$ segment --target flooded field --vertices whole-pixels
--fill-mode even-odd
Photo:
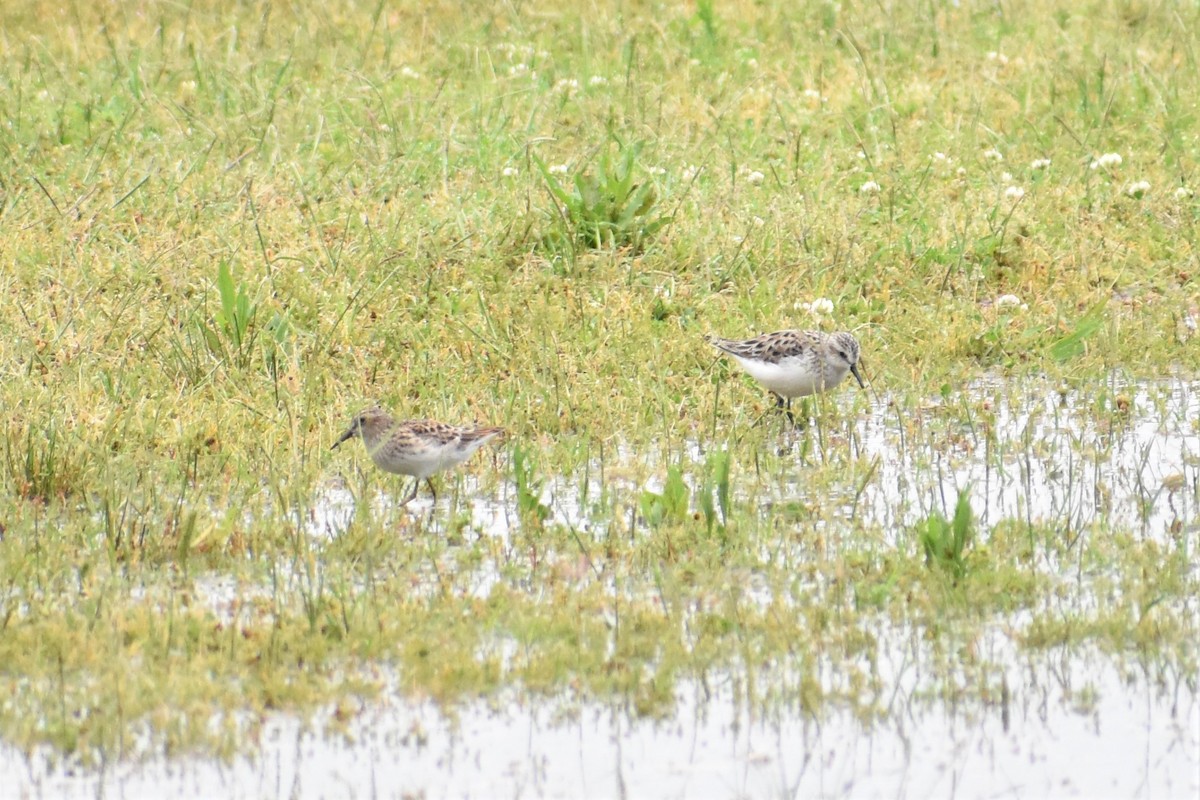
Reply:
[[[210,620],[252,631],[270,620],[282,601],[322,585],[322,560],[385,521],[390,566],[372,573],[366,566],[342,594],[381,592],[404,603],[452,602],[482,620],[466,645],[452,645],[488,675],[481,684],[449,690],[405,655],[349,665],[345,683],[370,686],[307,718],[273,711],[233,721],[243,744],[227,760],[164,753],[149,732],[141,750],[87,768],[45,752],[0,751],[0,772],[17,778],[18,796],[429,797],[861,797],[1107,796],[1194,797],[1200,789],[1200,703],[1197,696],[1196,547],[1200,538],[1200,385],[1178,381],[1131,385],[1115,379],[1091,393],[993,383],[915,406],[880,396],[851,413],[817,415],[804,431],[788,431],[769,418],[720,450],[692,441],[640,454],[618,445],[569,476],[526,476],[486,486],[465,477],[436,508],[427,497],[405,512],[392,506],[403,487],[375,480],[365,494],[333,475],[303,524],[314,557],[275,566],[271,585],[209,574],[189,585]],[[533,634],[508,617],[484,612],[517,596],[533,610],[565,603],[596,627],[550,658],[555,634]],[[922,533],[955,516],[960,494],[970,500],[973,537],[957,559],[923,550]],[[672,574],[679,551],[702,549],[694,537],[735,537],[744,554]],[[634,680],[607,686],[593,671],[595,663],[638,672]],[[625,640],[625,625],[652,625],[658,643]],[[714,473],[714,454],[732,450],[732,478]],[[595,647],[597,660],[575,663],[573,652]],[[436,653],[442,642],[426,631],[423,645]]]
[[[320,718],[304,728],[293,718],[276,718],[262,728],[258,755],[224,764],[187,758],[110,765],[98,773],[68,773],[9,752],[0,754],[7,774],[21,787],[18,797],[93,797],[154,798],[163,796],[404,798],[504,797],[525,798],[623,797],[704,798],[757,797],[1111,797],[1188,798],[1200,792],[1200,708],[1193,688],[1153,684],[1137,667],[1126,673],[1081,654],[1057,654],[1038,663],[1013,663],[1011,701],[993,708],[970,710],[921,701],[901,692],[892,717],[870,725],[843,711],[815,720],[784,711],[761,717],[734,700],[725,680],[679,690],[676,713],[666,721],[631,720],[628,708],[563,703],[558,707],[512,700],[472,704],[448,720],[436,707],[393,700],[363,714],[345,735],[322,735]]]

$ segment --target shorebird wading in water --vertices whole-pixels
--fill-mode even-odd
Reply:
[[[426,420],[397,421],[381,408],[375,407],[357,414],[348,428],[333,445],[331,449],[356,436],[361,437],[373,462],[385,472],[415,477],[411,492],[399,503],[404,506],[416,496],[421,481],[427,482],[436,503],[436,492],[430,479],[433,474],[458,465],[468,459],[474,452],[494,438],[503,435],[504,429],[497,427],[467,428]]]
[[[761,335],[747,340],[730,340],[711,336],[707,339],[714,347],[734,357],[746,372],[776,397],[778,406],[785,409],[789,420],[794,421],[791,410],[791,400],[825,391],[837,386],[850,372],[864,389],[865,384],[858,369],[861,346],[850,332],[825,333],[818,331],[785,330]]]

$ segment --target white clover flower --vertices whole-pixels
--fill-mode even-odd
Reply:
[[[754,170],[747,173],[746,180],[749,184],[757,186],[763,183],[765,176],[761,171]]]
[[[1051,158],[1039,158],[1031,162],[1031,169],[1038,170],[1049,168],[1051,164]]]
[[[1187,187],[1182,186],[1175,189],[1174,196],[1177,200],[1184,200],[1193,196],[1193,191]]]
[[[1119,153],[1112,152],[1101,155],[1090,163],[1090,169],[1095,170],[1099,168],[1108,168],[1120,166],[1123,160]]]
[[[1140,198],[1151,189],[1151,185],[1148,181],[1143,180],[1130,183],[1125,190],[1126,194],[1133,198]]]
[[[1000,178],[1001,182],[1006,183],[1011,183],[1014,177],[1008,172],[1006,171],[1001,174]]]
[[[995,61],[1001,65],[1007,65],[1009,60],[1007,56],[1002,53],[994,51],[989,51],[986,55],[987,60]]]
[[[681,171],[681,178],[685,181],[691,182],[701,171],[701,168],[694,165],[688,165]]]
[[[1006,198],[1013,201],[1019,201],[1024,195],[1025,191],[1021,186],[1011,185],[1006,188],[1004,192],[1005,199]]]
[[[515,76],[528,73],[529,69],[528,65],[524,63],[517,63],[509,67],[509,74]]]
[[[564,78],[557,81],[554,87],[554,90],[569,93],[579,89],[579,84],[578,80],[571,78]]]
[[[412,80],[418,79],[421,77],[419,72],[412,68],[406,65],[401,68],[399,72],[401,77]]]
[[[998,162],[1002,162],[1004,159],[1003,155],[996,148],[990,148],[982,153],[983,158],[987,160],[992,160]]]
[[[802,93],[803,97],[815,103],[823,103],[827,102],[828,98],[822,95],[819,91],[812,89],[805,89]]]
[[[826,298],[816,298],[806,305],[807,310],[814,316],[822,316],[832,314],[834,307],[832,301]]]
[[[647,172],[652,175],[659,176],[665,175],[668,171],[666,169],[660,166],[652,166],[647,168]]]
[[[966,168],[960,166],[956,171],[956,175],[959,177],[963,177],[966,176],[967,172]]]
[[[518,175],[519,171],[517,168],[509,166],[502,169],[502,176],[507,177],[514,177]]]
[[[755,215],[752,219],[752,224],[756,227],[763,227],[765,224],[765,220],[762,218]]]
[[[1028,306],[1017,296],[1013,294],[1004,294],[997,297],[994,301],[994,305],[997,309],[1018,308],[1021,310],[1027,310]]]
[[[947,164],[951,163],[951,159],[942,152],[938,151],[933,153],[930,158],[933,161],[940,164]]]
[[[881,185],[872,180],[870,180],[863,183],[859,188],[859,192],[865,194],[873,194],[878,193],[881,189]]]
[[[740,244],[744,242],[744,237],[740,235],[731,235],[731,241],[735,244]]]
[[[600,86],[607,85],[609,81],[607,77],[600,75],[594,75],[589,78],[588,82],[590,86]]]
[[[548,167],[548,172],[553,175],[565,175],[568,171],[567,165],[563,164],[555,164]]]

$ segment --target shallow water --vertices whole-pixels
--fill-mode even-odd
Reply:
[[[37,756],[29,760],[0,748],[0,771],[16,782],[16,796],[157,798],[167,796],[244,798],[369,797],[792,797],[1196,797],[1200,792],[1200,707],[1194,690],[1156,684],[1135,668],[1124,675],[1108,663],[1075,656],[1012,664],[1010,703],[971,711],[899,695],[904,712],[870,725],[842,710],[815,721],[784,711],[758,717],[736,699],[728,684],[709,680],[707,691],[694,683],[677,692],[677,714],[669,721],[632,720],[624,709],[597,705],[514,700],[468,706],[451,723],[434,707],[396,699],[369,711],[352,723],[348,738],[302,730],[297,720],[280,715],[266,724],[260,755],[223,765],[208,760],[155,758],[140,764],[119,764],[99,773],[69,774]]]
[[[907,797],[1077,796],[1200,797],[1200,707],[1193,674],[1083,647],[1022,650],[1016,643],[1031,623],[1024,612],[987,623],[970,644],[970,664],[934,654],[927,632],[906,631],[883,619],[873,625],[869,687],[847,702],[827,703],[814,713],[764,701],[778,675],[754,675],[759,697],[748,691],[746,678],[726,674],[679,681],[674,714],[666,720],[642,720],[625,708],[568,698],[526,698],[515,687],[501,697],[460,706],[451,717],[394,689],[350,723],[349,737],[321,735],[322,724],[277,714],[268,721],[257,756],[222,765],[206,760],[157,758],[71,774],[38,753],[31,758],[0,747],[0,774],[18,776],[19,796],[428,797],[730,796]],[[759,474],[743,465],[733,484],[734,497],[753,518],[765,518],[787,504],[806,503],[815,527],[878,532],[881,547],[912,553],[906,530],[933,511],[951,515],[957,492],[968,488],[982,531],[1005,519],[1047,526],[1065,538],[1093,530],[1196,548],[1200,530],[1200,384],[1177,381],[1126,385],[1115,378],[1098,394],[987,382],[900,414],[889,396],[862,401],[862,410],[798,434],[781,431]],[[669,453],[620,449],[582,475],[546,477],[539,493],[550,522],[599,536],[616,516],[635,511],[642,491],[661,491],[666,463],[682,463],[688,485],[697,486],[707,452],[694,440]],[[435,510],[425,496],[401,512],[388,492],[404,489],[387,481],[364,507],[381,518],[428,517],[413,534],[433,537],[443,532],[449,502],[468,520],[459,544],[438,555],[452,571],[457,553],[490,541],[508,545],[517,529],[511,481],[484,495],[468,472]],[[344,481],[332,479],[304,528],[318,549],[347,534],[364,508]],[[197,586],[216,618],[230,620],[267,591],[214,575]],[[453,580],[456,591],[484,599],[501,579],[496,559],[482,558]],[[1055,607],[1085,612],[1096,602],[1088,578],[1065,578]],[[823,691],[846,695],[842,661],[816,666]],[[763,607],[780,599],[747,572],[741,595]],[[810,482],[813,468],[831,466],[832,482]],[[636,602],[647,590],[629,581],[619,589]],[[1056,575],[1062,564],[1040,563],[1033,567]],[[580,582],[609,578],[581,569]],[[413,592],[432,586],[417,575]]]
[[[847,493],[845,515],[888,531],[901,530],[934,511],[950,515],[959,490],[969,490],[976,515],[984,526],[1005,518],[1057,524],[1070,531],[1100,524],[1161,536],[1178,522],[1195,532],[1200,519],[1200,383],[1181,381],[1126,383],[1114,378],[1105,389],[1109,407],[1121,403],[1126,410],[1105,409],[1093,395],[1042,384],[1016,391],[1007,383],[989,380],[970,387],[953,401],[938,398],[916,411],[897,412],[894,399],[886,395],[872,399],[841,428],[822,437],[811,432],[780,432],[783,449],[798,452],[797,438],[811,437],[811,453],[793,456],[783,480],[756,488],[755,501],[765,504],[812,497],[804,463],[836,458],[874,464],[874,474],[857,499]],[[706,448],[693,440],[671,455],[654,449],[617,447],[608,464],[593,463],[585,476],[551,476],[542,487],[540,500],[553,512],[550,522],[588,530],[602,529],[608,520],[590,517],[582,488],[593,499],[607,491],[661,491],[663,466],[682,461],[691,479],[704,461]],[[353,521],[356,498],[342,480],[332,481],[305,529],[317,539],[341,535]],[[510,512],[512,485],[501,486],[499,499],[473,495],[468,477],[465,495],[474,529],[484,535],[506,538],[516,521]],[[373,513],[397,516],[393,494],[379,494],[372,499]],[[433,504],[425,496],[409,505],[414,514],[426,515]],[[747,497],[746,481],[734,482],[734,497]],[[605,485],[599,478],[607,472],[621,476]]]

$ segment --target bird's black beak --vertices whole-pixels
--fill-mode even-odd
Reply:
[[[341,444],[355,435],[357,431],[357,426],[353,424],[335,441],[330,450],[336,450]]]
[[[857,363],[850,367],[850,371],[857,381],[862,388],[866,388],[864,381],[859,371]]]

